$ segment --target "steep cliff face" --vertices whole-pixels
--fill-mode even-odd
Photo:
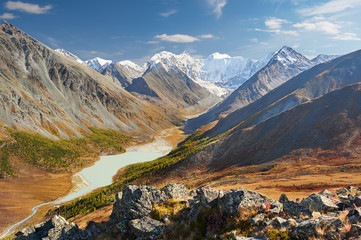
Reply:
[[[54,51],[5,21],[0,28],[0,121],[9,126],[34,131],[50,137],[56,136],[61,137],[81,136],[89,127],[110,128],[118,129],[130,134],[138,132],[152,132],[171,125],[172,119],[164,114],[163,110],[149,103],[143,101],[133,96],[122,88],[120,84],[75,61],[69,59]]]

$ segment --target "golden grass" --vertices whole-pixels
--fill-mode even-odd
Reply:
[[[0,182],[0,194],[1,198],[0,205],[0,232],[3,232],[7,228],[30,215],[33,207],[42,203],[52,201],[67,194],[72,187],[72,178],[71,174],[51,174],[25,163],[21,163],[13,159],[12,165],[17,166],[17,171],[21,173],[22,177],[15,177],[7,179],[2,179]]]

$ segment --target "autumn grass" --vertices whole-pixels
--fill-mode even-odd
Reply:
[[[8,177],[15,174],[8,160],[13,156],[18,157],[26,162],[50,172],[56,173],[61,172],[67,172],[82,168],[89,163],[89,159],[97,157],[100,152],[107,151],[120,153],[125,152],[123,145],[128,142],[131,138],[117,131],[110,129],[100,129],[90,128],[91,132],[88,136],[81,138],[53,140],[37,134],[6,128],[10,135],[10,139],[0,142],[0,146],[4,144],[0,152],[0,178]]]

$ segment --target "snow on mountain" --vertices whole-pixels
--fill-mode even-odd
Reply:
[[[144,72],[144,68],[138,65],[131,61],[127,60],[123,61],[121,61],[116,63],[117,66],[121,67],[125,71],[127,72],[129,77],[134,78],[140,77],[143,73]]]
[[[107,60],[97,57],[86,61],[85,60],[85,65],[86,65],[95,70],[101,73],[105,68],[109,66],[112,62],[111,60]]]
[[[329,55],[321,54],[311,60],[312,63],[313,61],[314,65],[315,65],[325,62],[332,60],[340,56],[338,55]]]
[[[148,72],[159,64],[161,64],[164,69],[169,72],[171,70],[177,70],[181,71],[194,80],[196,83],[205,88],[210,92],[220,97],[225,97],[229,94],[230,90],[217,86],[212,82],[202,80],[206,72],[200,68],[204,65],[204,61],[200,59],[196,59],[190,56],[186,51],[181,54],[177,55],[167,51],[163,51],[154,55],[145,65],[146,72]]]
[[[56,49],[55,51],[70,59],[74,60],[82,64],[84,64],[84,60],[83,62],[79,57],[72,53],[63,49]]]

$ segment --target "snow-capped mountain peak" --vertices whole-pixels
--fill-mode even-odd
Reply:
[[[226,59],[231,58],[228,54],[222,54],[218,52],[216,52],[212,54],[208,57],[208,60],[222,59]]]
[[[326,62],[332,60],[338,57],[340,57],[340,55],[331,55],[321,54],[317,56],[310,61],[316,65],[324,62]]]
[[[111,60],[107,60],[98,57],[85,61],[85,65],[86,65],[99,72],[101,72],[107,67],[111,64],[112,64],[112,62]]]
[[[55,49],[55,51],[70,59],[74,60],[82,64],[85,62],[83,61],[79,58],[79,57],[74,54],[70,52],[65,50],[66,49]]]
[[[293,49],[289,47],[285,46],[280,49],[281,50],[276,51],[271,59],[268,64],[272,64],[275,60],[287,67],[294,67],[296,66],[303,71],[313,66],[312,62],[309,59],[297,52]]]
[[[123,61],[117,62],[117,65],[120,65],[130,69],[133,69],[137,71],[142,72],[144,71],[143,67],[140,66],[133,62],[129,60],[125,60]]]

